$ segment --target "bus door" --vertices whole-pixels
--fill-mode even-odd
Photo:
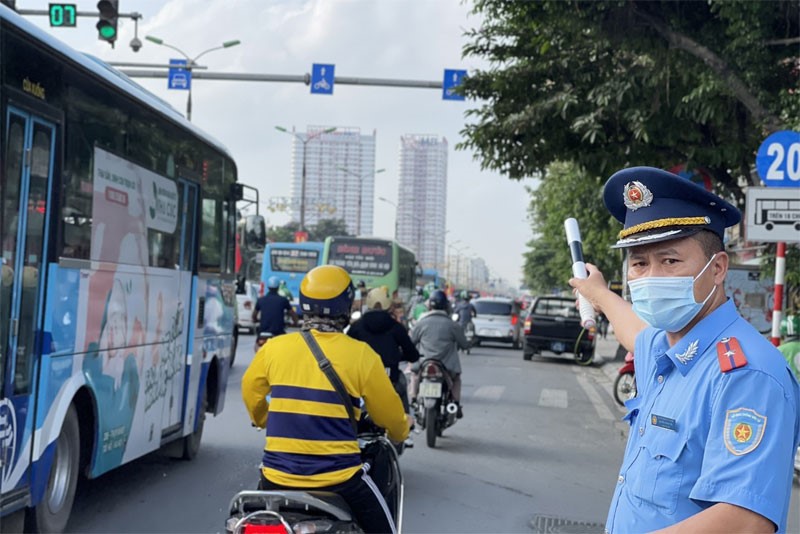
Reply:
[[[0,285],[0,485],[4,494],[15,488],[24,488],[29,482],[35,408],[33,391],[40,349],[43,312],[45,261],[48,237],[48,216],[51,205],[51,193],[56,127],[53,123],[9,105],[3,126],[5,131],[2,161],[5,166],[0,189],[0,243],[2,278]]]
[[[182,421],[186,422],[187,418],[186,408],[194,406],[193,402],[197,399],[201,369],[202,354],[198,354],[198,349],[195,345],[195,332],[196,324],[195,317],[197,302],[197,289],[194,274],[197,257],[198,215],[199,188],[197,184],[184,179],[178,179],[178,185],[179,195],[181,199],[181,226],[180,269],[183,278],[182,285],[188,285],[189,291],[182,289],[181,294],[189,295],[188,299],[185,320],[188,327],[184,330],[185,352],[183,356],[183,367],[184,373],[181,380],[174,383],[181,383],[182,393],[182,404],[177,411],[170,410],[170,417],[164,421],[164,429]]]

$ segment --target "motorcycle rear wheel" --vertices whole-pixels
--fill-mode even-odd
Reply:
[[[437,436],[438,416],[437,408],[435,406],[426,409],[425,421],[426,425],[426,443],[429,448],[435,448]]]
[[[614,398],[619,405],[623,406],[625,401],[636,396],[636,387],[635,378],[633,373],[623,373],[618,375],[615,381],[613,390]]]

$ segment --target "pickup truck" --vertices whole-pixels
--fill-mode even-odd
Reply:
[[[586,330],[582,328],[579,312],[575,305],[575,298],[551,296],[543,296],[535,298],[531,304],[523,325],[524,330],[523,355],[523,360],[531,360],[534,355],[540,355],[545,350],[559,355],[563,353],[574,355],[576,361],[582,365],[587,365],[592,362],[595,350],[595,332]]]

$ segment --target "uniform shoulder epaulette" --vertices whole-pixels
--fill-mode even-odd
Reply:
[[[717,344],[717,354],[720,368],[723,373],[745,366],[748,363],[746,357],[738,341],[735,337],[721,339]]]

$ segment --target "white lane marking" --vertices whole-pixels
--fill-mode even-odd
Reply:
[[[563,389],[542,389],[538,403],[539,406],[545,407],[568,408],[568,397],[567,390]]]
[[[473,392],[472,397],[474,398],[491,401],[498,401],[502,395],[505,390],[505,386],[493,385],[489,386],[480,386]]]
[[[610,410],[603,401],[598,393],[590,383],[587,377],[583,372],[583,370],[576,366],[572,368],[576,374],[576,378],[579,384],[586,394],[597,412],[599,417],[606,420],[613,420],[615,419]]]

